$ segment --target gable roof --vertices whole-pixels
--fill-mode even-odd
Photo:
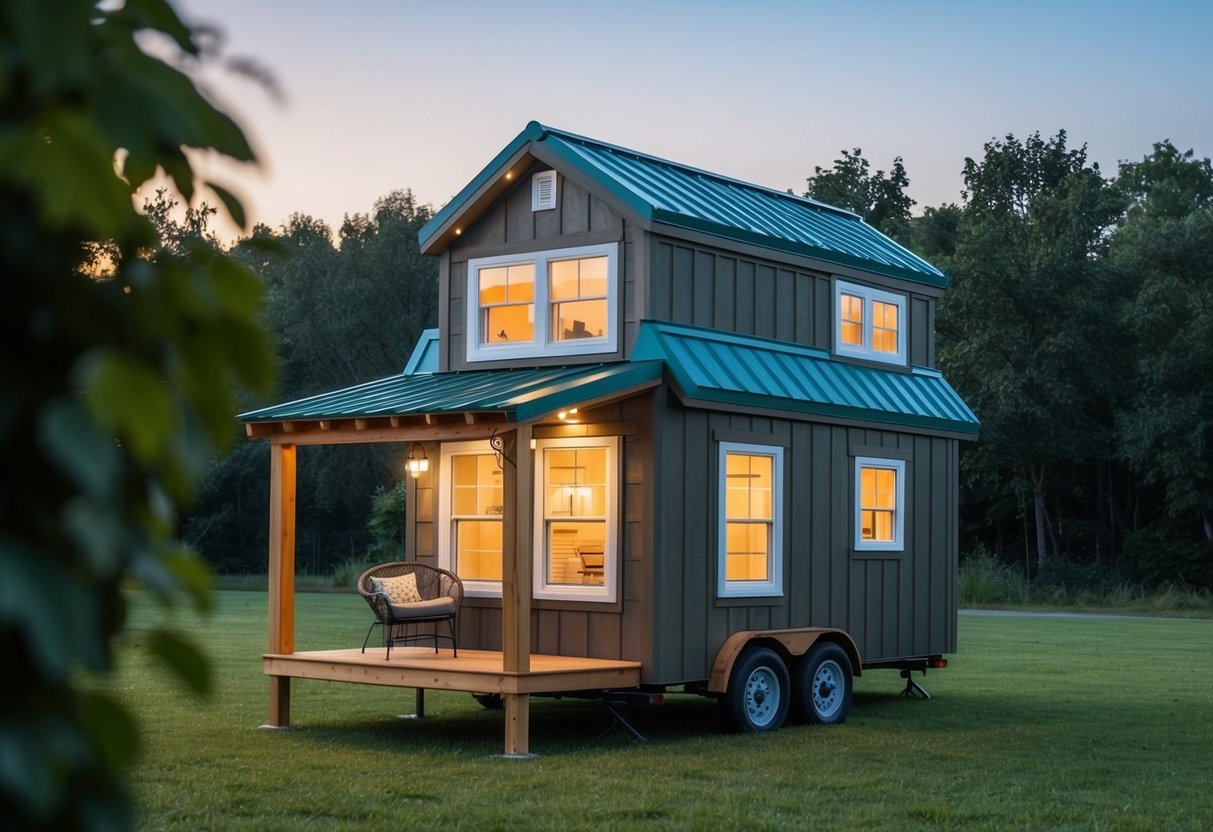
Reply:
[[[614,198],[650,229],[663,226],[685,229],[934,286],[947,287],[946,275],[864,222],[858,215],[817,201],[737,180],[532,122],[418,233],[423,253],[444,249],[462,218],[504,191],[506,175],[527,155],[576,173]]]

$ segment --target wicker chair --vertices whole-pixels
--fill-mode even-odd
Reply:
[[[362,574],[356,586],[375,614],[376,620],[371,624],[362,648],[364,653],[372,631],[377,624],[382,628],[383,642],[387,649],[385,659],[389,659],[393,644],[433,639],[435,652],[438,652],[439,639],[449,640],[457,657],[457,619],[463,596],[462,582],[453,572],[414,562],[392,562],[373,567]],[[417,588],[422,600],[418,602],[393,604],[386,593],[375,590],[371,580],[399,577],[406,575],[415,575]],[[439,633],[439,627],[444,621],[449,629],[449,635]],[[418,631],[418,625],[432,625],[432,627]]]

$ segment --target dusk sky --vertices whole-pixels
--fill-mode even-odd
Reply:
[[[377,196],[410,187],[421,202],[440,208],[531,120],[755,183],[801,193],[815,166],[829,167],[842,148],[860,147],[873,166],[887,170],[895,155],[903,157],[916,210],[960,199],[962,162],[992,138],[1066,129],[1072,145],[1084,144],[1107,176],[1120,160],[1138,160],[1163,138],[1202,157],[1213,155],[1213,3],[1168,1],[998,2],[862,1],[848,2],[660,2],[562,3],[514,0],[415,3],[380,0],[174,0],[186,20],[216,25],[225,34],[226,54],[253,59],[274,76],[285,97],[277,103],[259,86],[229,74],[207,74],[206,84],[249,133],[264,163],[263,170],[229,172],[219,178],[244,198],[252,219],[277,227],[295,210],[325,220],[336,230],[345,214],[370,211]]]

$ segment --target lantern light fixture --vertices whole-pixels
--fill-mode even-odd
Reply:
[[[428,471],[429,465],[429,461],[426,455],[423,444],[419,442],[414,442],[406,463],[406,467],[410,475],[415,479],[419,478],[422,473]]]

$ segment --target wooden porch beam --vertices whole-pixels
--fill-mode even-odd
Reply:
[[[506,508],[503,518],[503,595],[502,600],[503,632],[503,671],[510,673],[525,673],[530,671],[530,643],[531,583],[533,551],[533,493],[531,440],[532,427],[524,423],[505,436],[504,454],[510,460],[503,463],[503,496]],[[525,694],[506,694],[505,699],[505,728],[504,755],[509,756],[525,756],[529,754],[529,697]]]
[[[268,578],[269,599],[268,624],[268,653],[289,654],[294,653],[294,599],[297,446],[275,442],[270,448],[271,461]],[[270,676],[269,726],[288,727],[290,722],[290,677]]]

